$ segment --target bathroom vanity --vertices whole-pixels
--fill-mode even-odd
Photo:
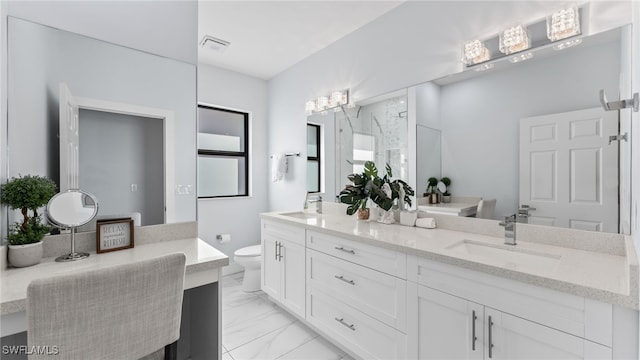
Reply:
[[[262,288],[273,300],[355,357],[366,359],[395,359],[476,358],[480,359],[547,358],[598,358],[609,359],[638,358],[638,270],[637,257],[630,236],[524,225],[517,246],[504,245],[497,222],[475,219],[457,218],[443,221],[433,230],[357,220],[355,216],[347,216],[340,210],[320,214],[303,212],[262,214],[263,273]],[[464,232],[451,230],[451,221],[465,221]]]
[[[91,270],[97,270],[153,258],[180,251],[186,255],[186,265],[180,338],[178,342],[178,359],[219,359],[221,352],[220,298],[219,285],[221,268],[229,264],[228,257],[197,237],[197,224],[193,222],[176,224],[149,226],[136,229],[136,244],[135,248],[101,254],[95,254],[95,232],[81,233],[78,238],[78,249],[92,253],[89,257],[80,261],[62,263],[54,261],[55,255],[68,249],[68,236],[56,236],[45,239],[45,257],[40,264],[25,268],[3,268],[1,274],[0,312],[2,316],[2,345],[26,345],[26,328],[27,322],[25,310],[27,287],[32,280],[52,276]],[[90,249],[92,243],[94,248]]]

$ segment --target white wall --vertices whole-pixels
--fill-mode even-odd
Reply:
[[[199,237],[228,255],[232,260],[234,251],[245,246],[260,244],[260,224],[259,213],[267,211],[267,182],[269,181],[267,143],[267,86],[266,81],[223,69],[205,65],[198,65],[198,102],[249,112],[251,113],[250,171],[251,197],[233,198],[203,199],[198,200],[198,215]],[[215,240],[217,234],[231,234],[231,243],[222,244]],[[224,270],[225,274],[242,270],[232,263]],[[306,128],[302,127],[304,131],[300,137],[306,141]],[[302,124],[306,124],[303,117]]]
[[[403,4],[269,80],[269,152],[305,151],[305,120],[304,105],[306,101],[336,89],[350,88],[355,101],[360,100],[455,73],[461,69],[459,41],[453,39],[482,37],[496,34],[506,21],[510,23],[515,20],[532,21],[543,18],[563,4],[556,2],[523,1],[511,2],[493,2],[475,1],[471,2],[443,1],[412,2]],[[305,193],[306,179],[306,169],[299,166],[287,181],[269,184],[269,206],[272,210],[299,209],[299,198]],[[597,32],[631,22],[630,1],[618,2],[600,2],[592,4],[589,18],[586,22],[591,32]]]

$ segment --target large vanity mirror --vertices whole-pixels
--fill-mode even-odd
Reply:
[[[196,183],[196,70],[194,65],[162,57],[19,19],[8,17],[8,153],[9,177],[30,174],[45,175],[54,180],[62,191],[81,188],[96,195],[102,201],[98,218],[132,217],[138,226],[196,220],[196,195],[192,190]],[[81,230],[92,230],[90,225]]]
[[[338,193],[346,181],[346,175],[357,170],[358,163],[351,157],[357,142],[353,134],[363,133],[371,139],[373,155],[382,152],[380,160],[374,156],[376,163],[399,160],[400,167],[393,172],[413,183],[418,197],[426,191],[428,178],[449,178],[451,198],[474,203],[474,211],[457,213],[461,216],[473,216],[479,200],[495,204],[491,220],[515,213],[525,204],[531,207],[527,223],[606,232],[628,232],[628,203],[630,156],[629,142],[608,140],[629,125],[630,110],[605,112],[600,103],[599,93],[601,89],[614,98],[624,94],[630,67],[629,42],[630,32],[627,26],[582,38],[580,45],[556,51],[551,45],[533,51],[533,59],[512,64],[507,58],[494,62],[493,67],[485,71],[467,70],[457,74],[408,88],[409,106],[404,108],[410,122],[395,107],[407,98],[406,92],[399,99],[392,94],[334,113],[311,115],[308,122],[324,123],[327,131],[332,131],[335,153],[326,157],[326,167],[335,169],[331,175],[328,171],[326,183],[336,182],[332,193]],[[373,104],[393,109],[385,112],[389,117],[378,124],[362,113]],[[411,139],[415,137],[415,153],[394,152],[387,144],[405,142],[413,150]],[[380,140],[372,140],[376,132],[380,133]],[[423,204],[425,199],[418,199],[417,204]],[[392,134],[391,128],[400,131]]]

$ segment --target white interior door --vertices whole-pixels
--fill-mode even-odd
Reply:
[[[65,83],[60,83],[59,90],[59,116],[60,160],[60,192],[70,189],[79,189],[79,132],[78,128],[79,120],[79,108],[78,103]]]
[[[618,142],[607,143],[609,136],[618,134],[618,112],[605,112],[601,107],[522,119],[520,123],[520,192],[519,196],[520,204],[526,204],[536,208],[529,218],[529,223],[595,231],[618,232]]]

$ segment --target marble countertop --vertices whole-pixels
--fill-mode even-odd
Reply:
[[[32,280],[51,276],[62,275],[81,271],[101,269],[109,267],[148,259],[172,253],[181,252],[186,255],[186,275],[204,272],[228,265],[229,261],[227,256],[202,240],[197,238],[188,238],[184,239],[164,241],[142,245],[129,249],[100,254],[92,252],[89,258],[73,262],[55,262],[55,257],[46,258],[36,265],[24,268],[10,268],[2,269],[0,276],[0,315],[24,311],[27,286]]]
[[[428,229],[404,226],[397,224],[387,225],[371,221],[359,221],[356,216],[332,213],[319,215],[312,213],[309,219],[296,218],[284,215],[287,212],[263,213],[262,218],[301,226],[307,229],[325,233],[419,256],[450,264],[564,292],[638,310],[638,265],[637,258],[631,237],[625,236],[625,250],[623,255],[531,242],[519,238],[516,246],[504,245],[504,238],[444,229]],[[472,253],[460,250],[465,242],[470,243],[481,244],[483,249],[488,247],[506,250],[503,254]],[[540,262],[530,261],[520,261],[520,258],[528,258],[527,254],[543,254]],[[556,244],[561,244],[563,239],[557,239]]]

